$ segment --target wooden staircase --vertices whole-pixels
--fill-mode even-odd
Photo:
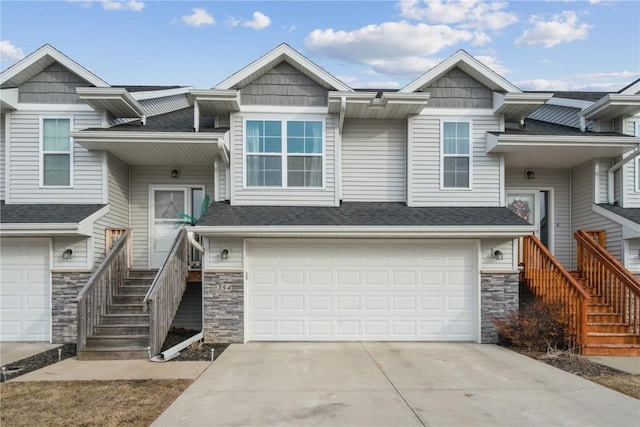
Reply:
[[[523,258],[524,276],[527,286],[537,298],[564,302],[569,320],[570,343],[584,355],[640,356],[640,281],[617,261],[605,248],[605,231],[585,231],[581,230],[575,233],[577,244],[577,270],[568,272],[559,263],[533,235],[523,239]]]
[[[123,285],[117,288],[115,295],[106,304],[105,313],[100,315],[92,335],[87,337],[85,347],[78,351],[78,360],[108,360],[131,359],[149,359],[149,313],[145,309],[143,301],[156,275],[156,271],[130,271],[128,277],[123,280]]]

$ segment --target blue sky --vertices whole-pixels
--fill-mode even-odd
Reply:
[[[19,1],[3,0],[0,6],[0,67],[4,69],[44,44],[49,43],[111,84],[190,85],[199,88],[210,88],[284,41],[352,87],[400,88],[459,49],[464,49],[523,90],[575,90],[616,91],[640,77],[640,1],[502,1],[498,2],[429,0],[376,1],[189,1],[124,0]]]

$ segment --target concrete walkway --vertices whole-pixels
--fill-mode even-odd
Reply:
[[[636,375],[640,375],[640,357],[627,357],[605,356],[588,356],[588,359],[593,362],[613,368],[631,374]]]
[[[294,426],[316,425],[325,426],[445,426],[548,426],[638,426],[640,411],[639,401],[573,375],[497,346],[473,344],[429,343],[251,343],[231,346],[154,422],[153,426],[263,426],[267,425]]]
[[[158,379],[195,379],[200,375],[210,366],[211,362],[203,361],[174,361],[162,363],[158,363],[145,360],[118,360],[96,361],[79,361],[74,357],[15,378],[10,382],[41,381],[67,381],[90,380],[135,380]]]
[[[26,358],[51,349],[54,349],[62,346],[59,344],[52,344],[40,342],[2,342],[0,345],[0,365],[3,366]]]

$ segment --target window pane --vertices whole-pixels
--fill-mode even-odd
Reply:
[[[280,156],[247,156],[247,186],[282,186],[282,161]]]
[[[288,171],[287,175],[288,185],[291,186],[318,187],[322,187],[322,158],[319,156],[289,156],[287,160]]]
[[[279,121],[265,121],[264,124],[264,134],[265,136],[274,137],[281,137],[282,133],[282,129],[281,122]]]
[[[289,121],[287,124],[287,133],[288,137],[304,137],[305,133],[305,122],[297,121]]]
[[[469,123],[463,122],[448,122],[443,124],[443,154],[469,154],[470,152],[469,137],[470,139],[469,130]]]
[[[246,121],[246,146],[247,152],[252,153],[268,152],[271,153],[281,153],[282,149],[281,124],[279,121]]]
[[[45,154],[43,157],[43,184],[47,186],[52,186],[57,185],[66,186],[70,185],[70,156],[67,154]]]
[[[288,186],[295,187],[303,187],[304,185],[304,172],[295,171],[289,171],[288,174]]]
[[[246,146],[247,152],[260,152],[260,138],[261,134],[262,122],[254,121],[246,121]]]
[[[444,159],[443,183],[444,187],[465,188],[469,188],[469,159],[464,157],[450,157]]]
[[[154,199],[155,219],[171,219],[180,220],[180,213],[186,213],[185,204],[185,195],[184,191],[169,191],[159,190],[154,192]]]
[[[288,137],[287,143],[288,145],[288,152],[291,153],[305,153],[305,142],[304,138],[296,138]]]
[[[43,119],[43,151],[69,151],[70,147],[70,136],[69,138],[70,123],[70,119]]]

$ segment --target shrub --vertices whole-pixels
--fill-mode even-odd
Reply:
[[[568,349],[569,343],[569,335],[568,320],[566,316],[563,303],[556,301],[547,302],[540,300],[535,300],[519,309],[508,313],[503,318],[494,318],[493,321],[497,328],[500,336],[508,343],[516,347],[521,347],[531,351],[547,351],[551,349],[562,350]]]

